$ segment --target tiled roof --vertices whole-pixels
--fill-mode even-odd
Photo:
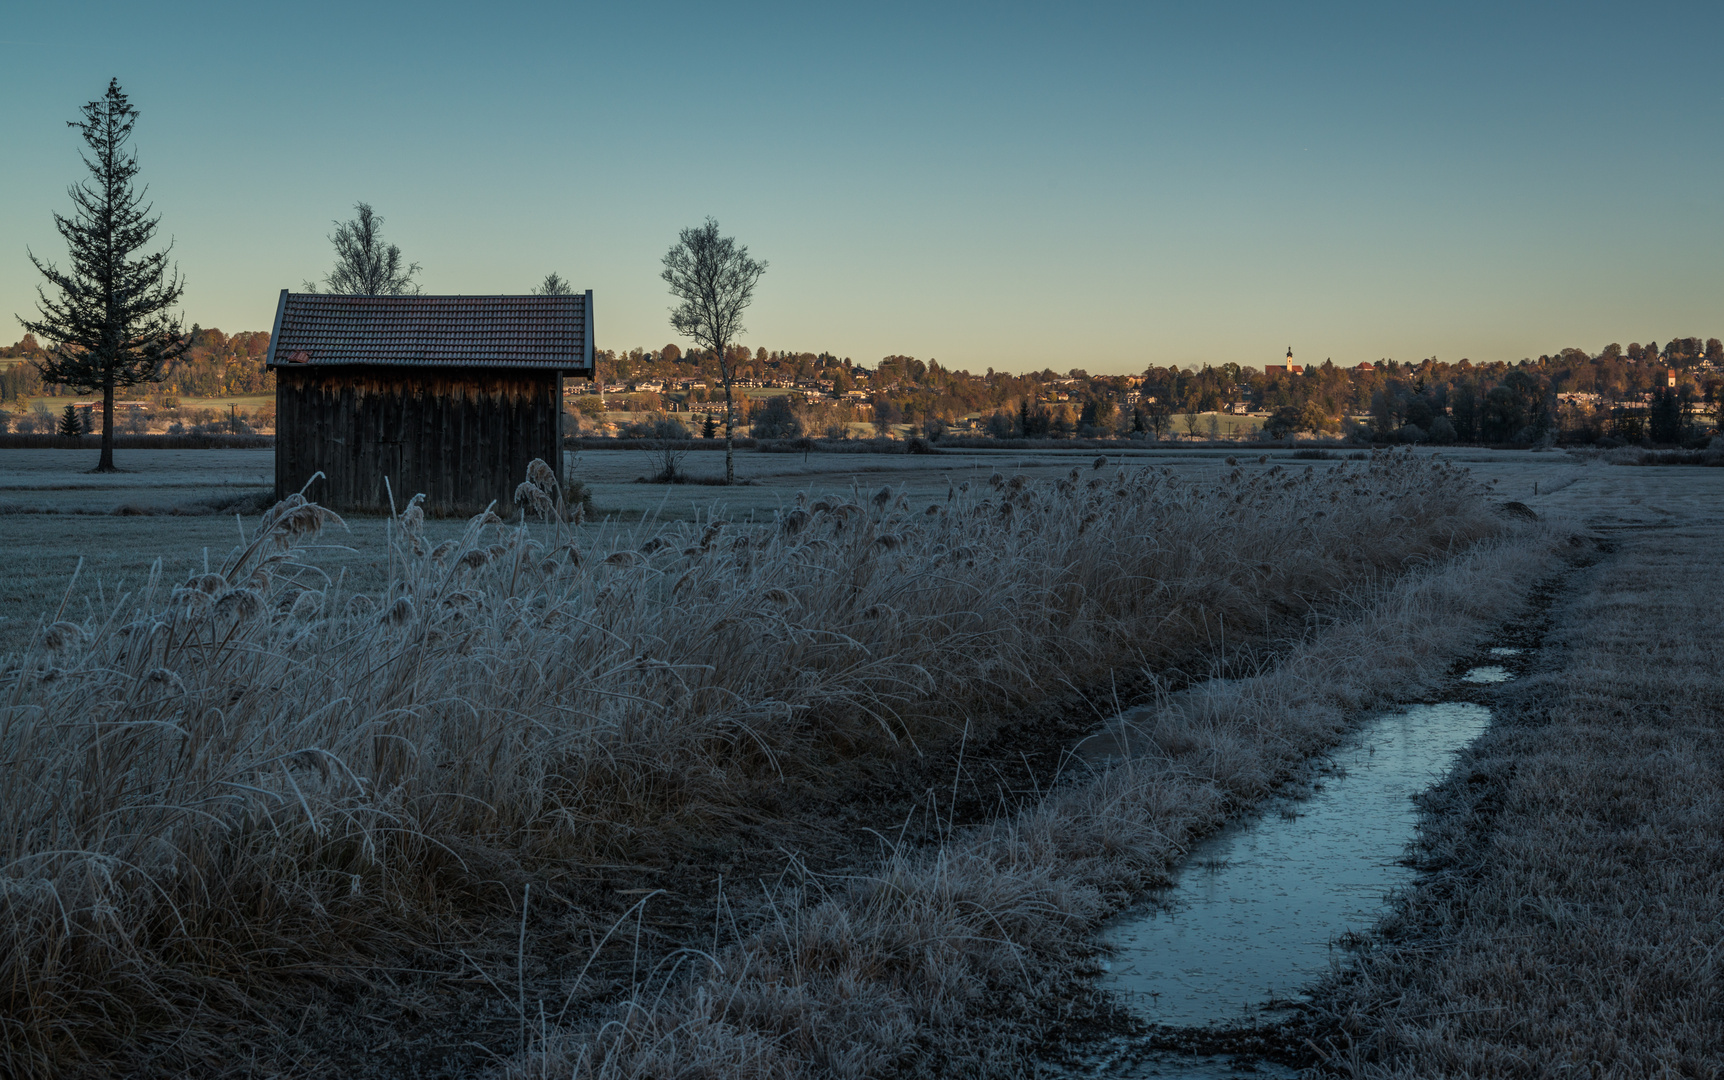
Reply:
[[[592,369],[591,292],[566,296],[359,296],[293,293],[283,290],[269,347],[268,364],[440,366],[474,366],[549,369],[586,373]]]

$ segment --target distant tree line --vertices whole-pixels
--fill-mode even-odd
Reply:
[[[1306,368],[1302,373],[1250,374],[1244,380],[1250,394],[1283,427],[1305,430],[1340,430],[1375,441],[1521,443],[1544,441],[1591,442],[1607,439],[1675,443],[1707,436],[1716,425],[1717,406],[1724,397],[1724,344],[1717,338],[1677,338],[1660,348],[1656,343],[1606,346],[1595,355],[1574,347],[1516,363],[1445,363],[1432,358],[1411,365],[1386,361],[1367,370],[1337,368],[1327,363]]]
[[[1593,354],[1575,347],[1515,363],[1382,361],[1365,370],[1317,363],[1296,374],[1228,364],[1193,368],[1153,365],[1134,376],[1091,376],[1085,370],[971,373],[909,356],[888,355],[871,367],[833,353],[730,346],[728,351],[737,382],[755,390],[737,403],[738,424],[752,434],[827,435],[862,423],[877,432],[909,428],[934,436],[979,415],[978,433],[1013,438],[1208,436],[1215,413],[1249,409],[1268,436],[1314,432],[1380,442],[1533,443],[1541,440],[1679,443],[1711,435],[1724,393],[1724,344],[1717,338],[1686,338],[1608,346]],[[722,395],[718,366],[709,353],[674,345],[596,352],[607,410],[656,415],[695,412],[682,423],[697,436]],[[263,368],[268,332],[225,333],[193,326],[185,355],[163,366],[162,383],[137,388],[151,397],[202,397],[273,392],[274,377]],[[13,346],[0,347],[0,404],[70,392],[43,380],[34,363],[46,353],[28,334]],[[588,428],[600,421],[598,397],[578,397],[575,424]]]
[[[1717,338],[1683,337],[1668,342],[1607,346],[1594,354],[1574,347],[1520,362],[1383,361],[1350,369],[1325,363],[1268,370],[1229,364],[1191,368],[1149,365],[1140,376],[1091,376],[1084,370],[973,374],[906,356],[887,356],[872,368],[830,354],[733,347],[729,360],[743,385],[796,389],[781,406],[810,434],[836,423],[867,422],[882,430],[905,424],[935,434],[965,417],[980,415],[984,433],[1015,438],[1122,435],[1203,437],[1215,433],[1215,414],[1251,411],[1271,437],[1303,432],[1396,442],[1650,441],[1672,443],[1710,435],[1724,391],[1724,344]],[[613,406],[650,410],[700,407],[718,381],[710,355],[670,347],[600,353],[599,371],[613,392]],[[614,394],[620,387],[663,386],[643,394]]]
[[[211,397],[274,393],[274,376],[263,367],[270,335],[267,331],[240,332],[230,336],[215,328],[194,327],[187,336],[191,344],[184,354],[163,364],[156,381],[131,389],[131,396],[153,399],[176,397]],[[78,392],[44,378],[38,365],[47,355],[34,336],[26,334],[18,343],[0,349],[0,405],[38,397],[76,396]],[[5,359],[21,362],[4,364]]]

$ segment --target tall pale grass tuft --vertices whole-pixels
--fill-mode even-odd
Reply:
[[[541,525],[477,516],[453,545],[426,548],[412,502],[392,528],[392,578],[378,594],[355,594],[316,567],[312,540],[341,519],[296,495],[282,502],[213,570],[170,588],[157,570],[139,591],[70,630],[0,664],[0,1074],[42,1076],[157,1040],[191,1056],[218,1044],[225,1024],[268,1013],[273,974],[344,970],[384,940],[430,939],[450,911],[485,903],[488,867],[599,867],[664,835],[723,831],[753,786],[844,769],[850,759],[955,740],[967,716],[1013,708],[1069,684],[1093,683],[1124,667],[1162,670],[1202,652],[1205,643],[1267,630],[1345,592],[1452,553],[1503,529],[1460,469],[1383,454],[1363,464],[1193,483],[1145,470],[1057,488],[1019,475],[954,495],[939,515],[915,512],[885,488],[868,503],[816,499],[794,525],[739,527],[715,517],[690,524],[575,529],[549,469],[526,482],[552,506]],[[860,883],[862,907],[880,913],[882,971],[915,947],[913,911],[888,887]],[[1037,859],[1035,842],[975,896],[972,919],[1003,918]],[[843,931],[816,910],[786,928],[817,962],[823,936]],[[769,1045],[745,1040],[726,1052],[763,1062]],[[890,1009],[877,1015],[884,1040],[903,1030]],[[1002,944],[993,963],[1009,971],[1017,950]],[[832,1071],[868,1071],[873,1051]],[[950,867],[914,864],[904,874],[950,874]],[[614,1038],[657,1038],[625,1026]]]

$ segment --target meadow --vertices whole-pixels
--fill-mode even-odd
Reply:
[[[0,591],[0,648],[21,646],[43,611],[65,599],[75,613],[117,588],[136,586],[159,556],[172,574],[201,565],[203,548],[224,552],[237,535],[232,513],[244,507],[253,518],[273,486],[273,450],[157,450],[122,453],[120,474],[90,474],[94,454],[83,451],[7,449],[0,461],[0,547],[14,571]],[[637,483],[660,470],[661,454],[648,450],[607,450],[565,454],[565,475],[583,481],[593,492],[595,511],[584,527],[590,531],[603,521],[690,521],[711,512],[742,523],[770,520],[790,507],[799,492],[869,492],[885,484],[912,498],[933,498],[959,482],[977,483],[1000,469],[1047,482],[1094,461],[1095,451],[956,451],[927,456],[846,453],[738,454],[739,487]],[[1544,504],[1583,468],[1565,455],[1468,450],[1441,455],[1474,471],[1505,498]],[[1287,468],[1315,463],[1282,450],[1258,451],[1159,449],[1126,449],[1107,455],[1116,466],[1174,468],[1180,476],[1198,480],[1224,476],[1230,456],[1257,470],[1259,456]],[[361,589],[379,588],[384,521],[357,516],[320,556],[333,573],[346,572]],[[682,469],[696,479],[722,475],[722,453],[703,450],[686,456]],[[437,541],[458,535],[463,524],[431,520],[424,527]]]
[[[269,457],[246,451],[136,452],[120,478],[84,476],[75,451],[8,451],[0,479],[8,579],[0,682],[7,890],[0,925],[0,1066],[13,1075],[283,1071],[298,1075],[868,1075],[1011,1072],[1069,1011],[1094,958],[1084,944],[1099,921],[1166,877],[1192,840],[1296,777],[1366,709],[1416,697],[1501,621],[1516,618],[1571,545],[1562,518],[1585,508],[1602,527],[1657,519],[1710,482],[1704,469],[1651,489],[1631,470],[1549,454],[1382,454],[1312,460],[1281,452],[974,452],[921,456],[739,454],[740,488],[637,484],[656,456],[643,451],[586,452],[568,464],[593,493],[594,513],[577,523],[541,473],[539,521],[427,521],[411,504],[396,518],[346,521],[295,499],[264,512],[227,513]],[[1148,755],[1079,768],[1068,751],[1123,705],[1161,701]],[[1502,511],[1510,499],[1557,524]]]

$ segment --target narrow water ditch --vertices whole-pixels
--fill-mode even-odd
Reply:
[[[1414,796],[1442,779],[1461,749],[1484,732],[1492,718],[1488,706],[1465,699],[1513,677],[1522,649],[1498,646],[1458,677],[1453,700],[1401,707],[1366,721],[1350,742],[1332,754],[1313,782],[1268,800],[1258,814],[1229,825],[1192,849],[1173,884],[1118,917],[1100,936],[1106,955],[1097,988],[1109,994],[1121,1020],[1112,1033],[1065,1046],[1054,1073],[1089,1078],[1296,1076],[1299,1070],[1271,1061],[1277,1028],[1302,1010],[1305,989],[1328,971],[1347,935],[1367,931],[1384,915],[1386,894],[1411,882],[1414,871],[1404,862],[1418,822]]]

